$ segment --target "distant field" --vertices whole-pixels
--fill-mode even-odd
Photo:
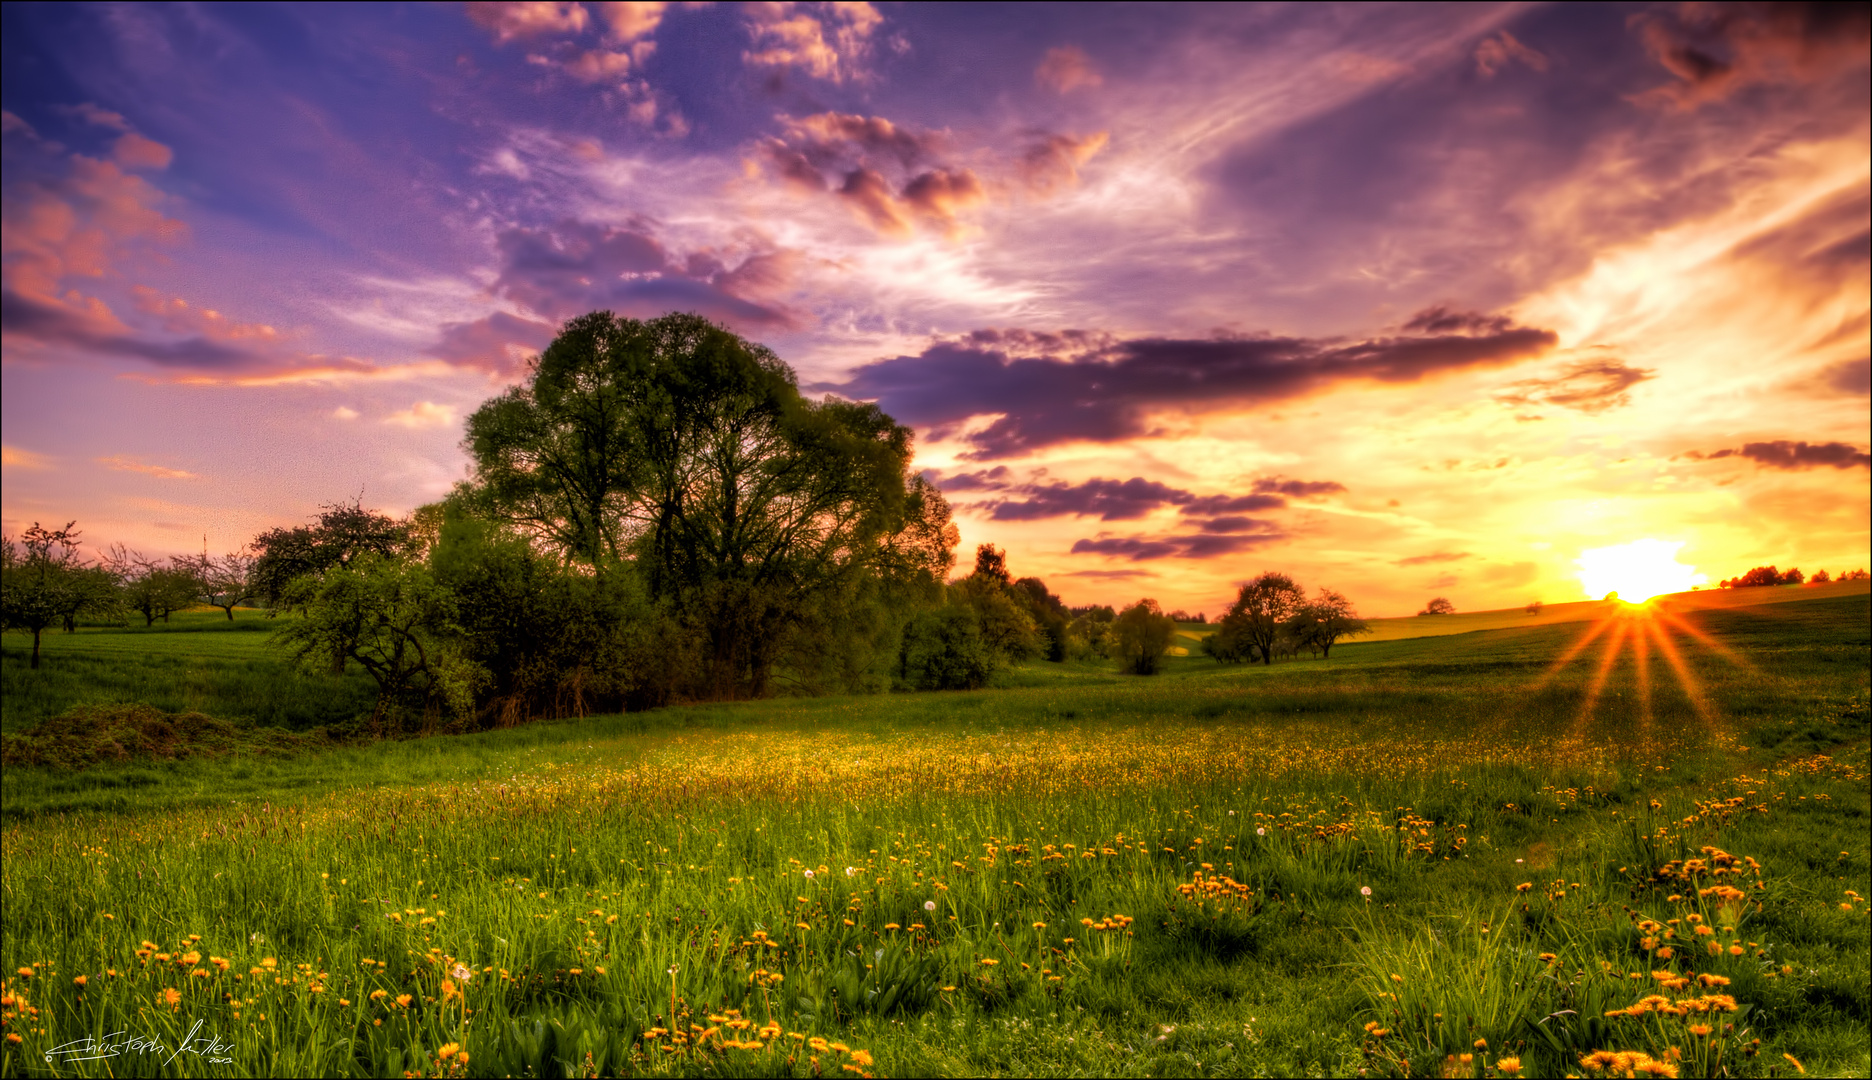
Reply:
[[[1645,1053],[1683,1075],[1789,1075],[1791,1054],[1812,1075],[1866,1075],[1872,1021],[1868,764],[1871,619],[1863,592],[1776,602],[1679,610],[1685,628],[1660,639],[1644,621],[1563,622],[1374,641],[1268,667],[1178,658],[1157,678],[1121,676],[1106,665],[1025,664],[988,691],[699,706],[267,759],[239,758],[0,773],[0,952],[10,1005],[0,1075],[43,1073],[47,1049],[122,1028],[177,1042],[197,1023],[226,1044],[230,1065],[131,1057],[59,1067],[71,1075],[961,1075],[1567,1075],[1596,1050]],[[150,636],[149,663],[209,655]],[[1606,1016],[1658,993],[1680,1013]]]
[[[1518,608],[1444,615],[1367,619],[1372,632],[1346,641],[1366,643],[1467,633],[1475,631],[1560,624],[1596,619],[1606,608],[1605,601],[1579,601],[1544,605],[1538,614]],[[1721,608],[1750,607],[1805,600],[1861,596],[1872,596],[1872,581],[1863,580],[1812,585],[1703,590],[1663,595],[1650,602],[1667,610],[1683,612]],[[1214,632],[1214,624],[1179,624],[1179,635],[1190,640],[1187,647],[1193,651],[1204,637]]]
[[[19,732],[77,705],[142,702],[170,712],[198,710],[229,720],[244,720],[298,730],[346,720],[371,708],[376,692],[367,676],[356,670],[342,680],[296,674],[268,644],[276,623],[259,610],[238,609],[232,623],[219,608],[181,612],[150,627],[80,627],[76,633],[48,632],[42,636],[42,668],[30,670],[31,637],[16,632],[0,636],[0,732]]]

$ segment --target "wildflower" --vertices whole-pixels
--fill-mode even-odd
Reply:
[[[1524,893],[1530,891],[1533,886],[1531,882],[1525,882],[1516,886],[1516,891]]]
[[[936,909],[936,902],[933,900],[927,900],[923,906],[925,911],[932,912]]]
[[[1795,1067],[1798,1072],[1805,1074],[1805,1069],[1801,1062],[1792,1055],[1784,1052],[1782,1056],[1791,1064]]]
[[[1473,1045],[1475,1050],[1487,1050],[1487,1043],[1485,1038],[1478,1038]]]
[[[162,995],[163,1003],[174,1009],[179,1003],[181,996],[179,992],[173,988],[164,988]]]
[[[451,975],[457,980],[463,982],[471,981],[473,977],[472,971],[461,964],[457,963],[451,971]]]
[[[1498,1059],[1495,1067],[1505,1076],[1516,1076],[1521,1070],[1521,1063],[1518,1057],[1506,1057]]]
[[[87,980],[85,975],[79,975],[73,978],[74,985],[81,987],[85,987]]]
[[[980,963],[986,967],[990,967],[998,965],[998,959],[990,958],[983,958]]]
[[[1372,896],[1372,890],[1370,886],[1362,886],[1359,893],[1364,897],[1368,899]]]
[[[1266,831],[1265,827],[1258,827],[1256,831],[1257,836],[1266,836]]]
[[[395,1000],[399,1007],[407,1008],[413,1000],[413,996],[409,994],[401,994]]]
[[[450,1042],[445,1044],[439,1048],[436,1053],[439,1058],[445,1061],[453,1057],[460,1049],[459,1044]]]
[[[1047,923],[1038,921],[1032,924],[1032,928],[1036,930],[1042,930],[1046,929]]]
[[[380,1000],[388,996],[387,991],[380,989],[372,991],[369,996],[370,1000],[375,1001]]]
[[[901,929],[900,924],[892,922],[890,923],[886,923],[883,928],[887,931],[893,931]]]
[[[28,979],[33,976],[34,972],[32,968],[28,967],[22,967],[17,970],[18,976],[24,979]]]
[[[1709,1035],[1712,1030],[1711,1025],[1702,1024],[1690,1025],[1688,1029],[1693,1036],[1700,1038]]]
[[[855,867],[849,866],[845,868],[845,875],[848,877],[852,877],[856,875],[857,871]]]

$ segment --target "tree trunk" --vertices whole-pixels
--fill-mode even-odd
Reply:
[[[234,605],[230,604],[225,607],[226,614],[229,621],[234,621],[233,609]]]
[[[40,665],[40,630],[34,629],[33,648],[31,657],[30,668],[34,670],[38,669]]]

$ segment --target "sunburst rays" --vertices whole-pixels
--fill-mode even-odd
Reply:
[[[1659,603],[1635,604],[1616,603],[1612,609],[1588,625],[1535,680],[1528,691],[1538,693],[1598,642],[1603,641],[1586,682],[1580,707],[1567,736],[1579,738],[1596,713],[1616,667],[1627,653],[1631,657],[1639,723],[1648,730],[1655,722],[1652,654],[1656,652],[1700,720],[1708,724],[1717,714],[1701,681],[1687,663],[1678,638],[1687,639],[1743,669],[1757,670],[1749,660]]]

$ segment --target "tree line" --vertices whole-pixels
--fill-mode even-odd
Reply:
[[[1164,614],[1154,601],[1070,609],[1037,577],[1013,577],[1002,550],[981,544],[971,573],[951,580],[959,535],[944,496],[912,469],[912,433],[872,404],[803,396],[793,371],[773,353],[693,314],[642,321],[596,312],[568,321],[519,385],[484,403],[465,422],[470,474],[443,499],[398,520],[355,501],[326,505],[306,525],[265,530],[241,553],[150,560],[119,545],[87,560],[76,528],[31,528],[4,543],[4,624],[33,633],[36,668],[42,631],[86,619],[155,621],[199,602],[225,609],[256,600],[281,619],[274,639],[295,664],[320,671],[365,670],[380,689],[374,728],[507,726],[532,719],[647,708],[678,700],[730,700],[793,693],[976,688],[1012,661],[1117,659],[1138,675],[1157,671],[1187,613]],[[1285,575],[1266,574],[1245,586],[1203,649],[1218,660],[1271,659],[1305,646],[1324,655],[1336,641],[1363,628],[1345,597],[1325,589],[1309,601]]]
[[[1832,581],[1865,580],[1869,573],[1864,569],[1842,572],[1836,578],[1823,569],[1808,577],[1797,568],[1780,571],[1773,565],[1754,567],[1742,575],[1719,582],[1719,588],[1733,588],[1826,583]]]
[[[232,621],[234,608],[255,598],[251,582],[255,557],[245,552],[216,557],[207,554],[151,560],[119,543],[94,560],[81,555],[81,534],[73,521],[53,530],[35,523],[18,538],[0,537],[0,620],[6,629],[32,633],[31,668],[39,668],[41,636],[45,630],[60,627],[70,632],[80,620],[120,622],[139,614],[147,626],[197,604],[220,607]]]

